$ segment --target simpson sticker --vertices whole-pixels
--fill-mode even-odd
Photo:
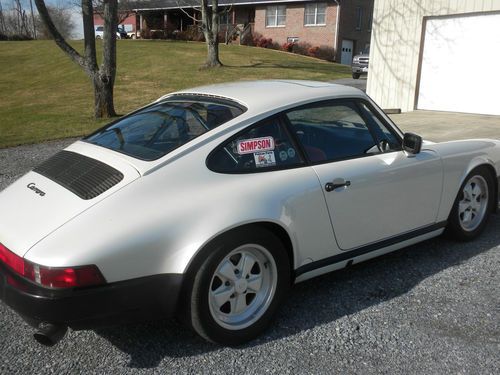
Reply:
[[[293,150],[295,149],[290,147],[287,152],[288,152],[288,156],[291,158],[294,158],[296,154],[295,150]]]
[[[275,143],[273,137],[261,137],[263,138],[258,138],[242,140],[238,141],[237,146],[237,150],[239,155],[264,151],[270,151],[275,149]]]
[[[258,152],[254,153],[254,155],[255,163],[256,167],[268,167],[276,165],[276,163],[274,151],[268,151],[264,152]]]

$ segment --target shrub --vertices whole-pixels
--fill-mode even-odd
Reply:
[[[281,47],[282,50],[288,52],[293,52],[294,43],[292,42],[288,42],[284,43]]]
[[[299,54],[301,55],[308,56],[308,51],[311,46],[310,44],[302,42],[301,42],[293,45],[292,50],[293,53]]]
[[[254,45],[258,47],[265,48],[267,48],[271,46],[273,42],[272,39],[273,38],[267,38],[262,37],[258,38],[255,38],[254,41]]]
[[[307,49],[307,55],[313,57],[317,57],[320,48],[319,46],[315,46]]]
[[[305,56],[309,56],[329,61],[333,61],[335,56],[334,54],[334,50],[332,47],[324,46],[312,46],[308,43],[302,42],[293,44],[291,52]]]
[[[153,39],[165,39],[166,37],[166,33],[162,30],[151,30],[150,33],[150,38]]]

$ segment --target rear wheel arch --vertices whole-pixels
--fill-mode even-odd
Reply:
[[[223,240],[223,237],[239,231],[252,231],[252,228],[256,227],[265,229],[276,235],[286,249],[289,261],[290,272],[293,275],[295,260],[293,245],[289,234],[283,227],[276,223],[265,221],[261,222],[257,222],[241,225],[230,229],[224,232],[218,234],[213,238],[206,242],[194,256],[190,263],[188,264],[184,273],[187,279],[197,270],[203,262],[206,257],[210,247],[214,242]]]
[[[289,254],[294,252],[289,248],[291,241],[285,230],[277,224],[266,222],[259,222],[244,225],[231,229],[216,236],[205,244],[192,259],[185,272],[176,314],[178,318],[207,340],[228,345],[238,345],[251,339],[265,329],[288,293],[293,280],[293,262]],[[212,309],[210,294],[205,294],[207,289],[213,285],[214,279],[210,282],[210,275],[223,275],[219,283],[223,287],[231,288],[233,278],[227,273],[214,273],[216,268],[220,266],[214,267],[220,261],[234,252],[253,250],[272,257],[267,262],[264,255],[264,264],[274,264],[272,274],[279,277],[268,279],[277,283],[272,289],[262,289],[264,294],[259,297],[260,289],[256,290],[256,299],[262,297],[263,307],[256,306],[252,308],[262,309],[254,322],[238,322],[238,318],[247,319],[245,311],[241,312],[242,318],[237,315],[241,313],[236,310],[235,327],[242,323],[241,328],[231,328],[228,318],[234,318],[223,314],[233,314],[232,308],[228,311],[223,311],[221,306],[222,317],[217,316]],[[230,298],[239,298],[247,293],[247,290],[239,290],[247,285],[239,285],[241,280],[245,280],[243,272],[236,270],[236,275],[242,273],[241,279],[234,280],[233,291]],[[246,308],[252,309],[250,302]],[[216,322],[224,319],[224,324]],[[264,297],[269,293],[271,297]],[[255,244],[249,246],[244,244]]]
[[[292,241],[287,231],[281,225],[271,222],[263,222],[265,221],[246,224],[232,228],[215,236],[215,237],[206,242],[201,248],[193,257],[190,263],[188,264],[184,273],[183,283],[181,289],[181,295],[184,295],[189,292],[192,287],[195,275],[202,265],[204,261],[210,253],[212,246],[218,241],[223,241],[225,236],[231,235],[239,231],[252,231],[253,228],[262,228],[274,234],[281,242],[286,250],[287,253],[292,285],[294,281],[294,269],[295,259]],[[185,310],[185,306],[179,306],[180,313]]]

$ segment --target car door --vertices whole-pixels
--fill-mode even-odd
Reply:
[[[321,102],[288,111],[285,115],[293,132],[297,137],[322,186],[337,244],[343,250],[348,250],[383,240],[427,226],[435,223],[441,197],[442,183],[442,165],[440,157],[434,152],[425,149],[416,155],[410,155],[403,151],[401,145],[401,137],[368,103],[360,99]]]

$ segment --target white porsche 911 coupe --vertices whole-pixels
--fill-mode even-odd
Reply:
[[[236,345],[254,338],[266,328],[292,284],[446,233],[461,241],[475,238],[485,227],[489,214],[497,209],[500,168],[500,141],[484,139],[437,143],[427,142],[413,134],[403,134],[367,95],[356,89],[327,83],[304,81],[262,81],[221,84],[176,92],[115,121],[51,157],[0,193],[0,298],[38,329],[35,336],[42,343],[55,344],[69,328],[82,329],[140,319],[179,317],[204,338],[225,345]]]

